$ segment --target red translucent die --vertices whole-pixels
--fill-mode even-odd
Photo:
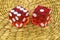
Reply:
[[[25,25],[29,22],[29,15],[28,11],[24,8],[20,6],[16,6],[16,7],[9,11],[9,21],[15,26],[19,28],[20,28]]]
[[[32,23],[41,27],[45,27],[49,21],[50,19],[50,13],[51,9],[47,8],[48,7],[40,6],[38,5],[36,9],[35,7],[35,9],[32,16]]]

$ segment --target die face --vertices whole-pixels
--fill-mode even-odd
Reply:
[[[40,6],[38,4],[37,9],[36,7],[33,13],[35,13],[43,15],[49,14],[49,13],[51,9],[47,8],[48,7]]]
[[[40,6],[38,5],[36,9],[35,7],[35,9],[32,16],[32,23],[39,26],[44,27],[46,26],[50,19],[50,14],[48,13],[52,10],[46,7],[42,6]]]
[[[9,11],[9,21],[15,26],[19,28],[25,25],[29,22],[29,15],[28,10],[27,10],[24,8],[20,6],[16,6],[16,7]]]

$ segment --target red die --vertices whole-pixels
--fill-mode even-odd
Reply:
[[[29,22],[29,15],[28,11],[24,8],[20,6],[16,6],[16,7],[9,11],[9,21],[15,26],[19,28],[25,25]]]
[[[45,27],[50,19],[50,14],[49,13],[51,9],[48,8],[43,6],[38,6],[34,11],[32,17],[32,23],[39,26],[44,27]]]

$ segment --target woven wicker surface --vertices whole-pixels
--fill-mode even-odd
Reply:
[[[60,0],[43,0],[45,1],[41,0],[0,0],[0,40],[60,40]],[[31,18],[32,14],[32,13],[37,5],[42,5],[48,7],[52,9],[51,15],[51,19],[49,23],[46,27],[47,28],[41,28],[37,26],[32,24],[31,21],[31,19],[30,20],[30,22],[23,28],[19,29],[11,25],[11,23],[9,23],[8,16],[8,11],[15,7],[16,6],[19,5],[27,9],[28,11],[29,9],[30,17]]]

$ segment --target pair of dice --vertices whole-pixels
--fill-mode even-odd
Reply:
[[[9,19],[10,23],[11,23],[15,26],[19,28],[20,28],[27,24],[28,22],[29,24],[29,11],[24,8],[20,6],[16,6],[16,7],[9,11]],[[50,19],[50,13],[51,9],[47,8],[48,7],[40,6],[38,5],[35,9],[33,13],[32,14],[32,24],[33,24],[37,25],[41,27],[45,27],[49,21]]]

